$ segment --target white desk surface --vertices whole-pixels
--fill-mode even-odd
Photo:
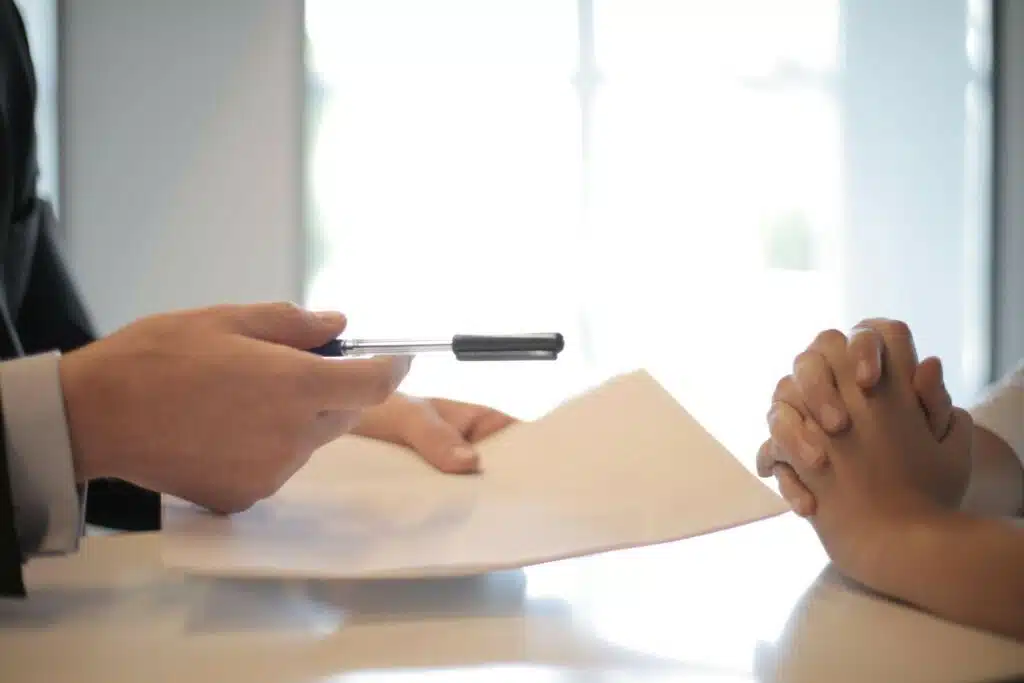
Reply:
[[[1024,673],[1024,646],[949,624],[850,588],[831,572],[812,533],[803,522],[789,515],[722,533],[673,544],[469,579],[364,583],[211,580],[178,576],[162,568],[156,534],[90,536],[77,556],[34,561],[26,570],[32,596],[27,601],[0,601],[0,680],[14,683],[203,681],[261,683],[388,683],[410,681],[508,681],[512,683],[667,681],[950,682],[986,681]]]

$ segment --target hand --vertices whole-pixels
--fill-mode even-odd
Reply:
[[[853,329],[847,348],[848,357],[855,364],[857,384],[864,390],[872,389],[882,377],[885,339],[890,338],[905,349],[898,357],[906,366],[902,369],[912,374],[913,384],[934,435],[941,440],[948,430],[952,413],[952,401],[943,383],[941,362],[936,358],[929,358],[917,364],[911,331],[901,322],[878,319],[864,320]],[[833,371],[820,351],[826,332],[795,360],[793,374],[785,377],[778,383],[772,401],[787,403],[800,413],[815,421],[826,433],[840,434],[849,424],[848,412],[837,388]],[[814,513],[815,501],[786,462],[791,457],[798,457],[806,445],[785,455],[778,453],[779,444],[769,440],[762,445],[757,457],[757,469],[761,476],[776,475],[781,493],[797,514],[808,516]],[[819,466],[825,465],[821,459],[815,459]]]
[[[305,351],[338,336],[347,324],[341,313],[312,314],[286,303],[248,306],[223,306],[144,318],[103,339],[61,358],[60,371],[78,480],[113,476],[226,513],[242,510],[273,493],[306,462],[314,450],[352,428],[366,407],[384,402],[393,393],[410,368],[408,359],[332,360]]]
[[[479,470],[479,456],[472,445],[516,422],[514,418],[488,407],[444,399],[422,399],[396,394],[382,404],[366,411],[353,431],[358,434],[412,448],[431,465],[446,473],[471,473]]]
[[[917,362],[907,335],[892,336],[892,329],[884,331],[889,372],[885,372],[870,392],[863,391],[855,375],[857,363],[848,352],[846,338],[837,331],[821,335],[816,346],[834,373],[838,393],[848,410],[850,426],[840,435],[830,436],[785,402],[774,405],[771,418],[772,436],[778,443],[789,443],[795,433],[810,444],[809,451],[820,454],[825,466],[816,466],[803,458],[794,458],[788,463],[816,500],[817,510],[811,522],[837,567],[851,578],[873,586],[904,532],[923,524],[928,524],[947,515],[951,487],[949,463],[969,462],[973,428],[972,420],[966,412],[953,408],[947,435],[939,443],[922,408],[908,371]]]

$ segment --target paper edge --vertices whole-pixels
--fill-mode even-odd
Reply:
[[[233,567],[228,571],[219,571],[206,565],[196,566],[185,563],[168,563],[165,543],[161,545],[161,557],[166,568],[198,577],[229,579],[267,579],[321,581],[369,581],[459,578],[485,575],[499,572],[536,567],[553,563],[623,551],[673,544],[719,532],[735,529],[789,514],[790,509],[782,509],[772,513],[755,515],[700,531],[651,541],[615,543],[592,547],[588,549],[542,556],[526,562],[500,562],[484,565],[446,565],[442,568],[424,567],[393,571],[377,571],[354,574],[339,572],[310,572],[277,568]]]

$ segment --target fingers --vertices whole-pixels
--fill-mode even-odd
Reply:
[[[430,464],[447,473],[469,473],[478,471],[480,466],[479,455],[471,445],[517,422],[514,418],[501,412],[484,406],[445,399],[431,399],[427,401],[416,401],[410,404],[414,409],[406,412],[401,425],[403,441],[415,450]]]
[[[310,354],[306,386],[320,409],[333,410],[356,410],[381,404],[395,392],[408,373],[411,363],[411,356],[381,356],[368,359],[325,359]]]
[[[939,440],[943,440],[950,428],[953,415],[953,406],[951,397],[944,385],[942,364],[938,358],[930,357],[921,362],[914,375],[913,382],[914,389],[926,414],[932,434]]]
[[[253,305],[214,307],[209,313],[220,319],[236,332],[252,338],[300,349],[310,349],[321,345],[340,335],[347,323],[343,314],[331,311],[323,312],[314,312],[303,309],[292,303],[279,302]]]
[[[803,484],[792,467],[786,464],[779,464],[774,469],[774,474],[778,483],[780,493],[796,514],[802,517],[808,517],[813,516],[816,510],[816,502],[814,496]]]
[[[824,449],[818,441],[817,437],[806,425],[799,413],[786,403],[774,403],[768,415],[768,422],[772,440],[775,444],[775,458],[780,462],[784,462],[801,469],[813,470],[822,469],[826,461]]]
[[[882,377],[882,363],[884,344],[884,340],[881,334],[874,328],[866,325],[862,322],[855,326],[851,333],[848,344],[848,354],[856,369],[855,375],[858,386],[862,389],[867,390],[875,387]]]
[[[808,350],[800,354],[794,362],[793,377],[811,417],[821,425],[826,432],[834,434],[846,428],[849,423],[847,410],[837,387],[834,375],[830,366],[823,355],[815,351]]]
[[[781,459],[772,440],[768,440],[763,443],[758,452],[756,461],[758,474],[762,477],[775,476],[779,486],[779,492],[796,514],[805,517],[812,516],[816,510],[816,502],[812,493],[800,480],[793,468]]]
[[[918,356],[912,333],[908,325],[901,321],[877,318],[862,320],[854,329],[858,331],[867,329],[873,331],[882,337],[883,345],[882,354],[883,358],[882,365],[886,367],[889,375],[901,378],[911,378],[918,364]]]
[[[808,348],[808,351],[819,353],[831,367],[833,373],[846,367],[849,363],[847,356],[847,348],[848,342],[845,334],[834,329],[830,329],[820,332]]]
[[[428,402],[444,421],[456,427],[463,435],[468,442],[473,443],[480,441],[517,422],[516,419],[500,411],[484,406],[447,399],[433,398]]]
[[[756,471],[759,477],[765,478],[772,475],[774,466],[777,462],[774,446],[771,438],[762,443],[758,450],[756,458]]]
[[[465,434],[467,439],[472,443],[481,441],[518,422],[516,419],[503,413],[496,411],[487,411],[472,422]]]
[[[445,420],[426,402],[418,404],[417,409],[406,412],[399,427],[401,441],[417,452],[426,462],[443,472],[452,474],[471,473],[479,470],[479,456],[457,427]]]
[[[792,375],[787,375],[779,380],[773,393],[772,398],[772,404],[779,403],[785,403],[789,405],[802,415],[808,414],[807,408],[804,402],[803,394]]]

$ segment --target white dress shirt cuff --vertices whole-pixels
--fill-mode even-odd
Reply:
[[[1007,443],[1024,465],[1024,361],[1014,371],[1007,375],[988,390],[981,400],[970,411],[976,424],[989,430]]]
[[[0,389],[16,527],[23,553],[28,556],[72,553],[77,550],[84,528],[85,486],[77,487],[59,370],[60,353],[50,352],[0,363]]]

